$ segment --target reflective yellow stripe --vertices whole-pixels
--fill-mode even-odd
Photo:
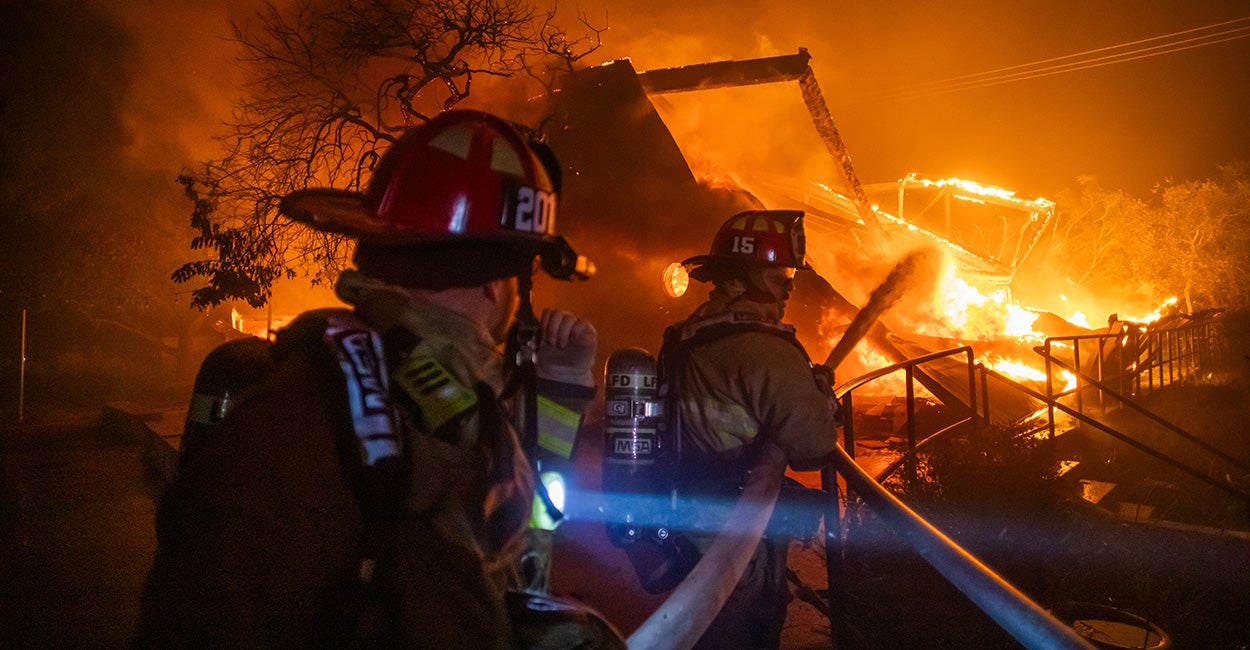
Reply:
[[[571,458],[580,419],[579,413],[542,396],[538,396],[537,400],[538,420],[538,446],[566,459]]]
[[[473,391],[459,383],[454,376],[432,356],[414,353],[400,364],[391,374],[391,379],[419,408],[424,427],[429,431],[435,431],[453,418],[476,406],[477,396]]]
[[[752,441],[758,433],[759,425],[742,405],[720,401],[710,396],[706,396],[701,399],[688,399],[683,402],[683,422],[690,422],[685,433],[702,441],[709,451],[724,452],[738,448]]]

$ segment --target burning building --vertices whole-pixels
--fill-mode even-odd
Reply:
[[[798,209],[807,213],[808,251],[818,278],[799,277],[788,315],[808,349],[819,358],[836,343],[873,288],[908,254],[926,250],[929,267],[912,276],[907,298],[868,335],[868,344],[859,346],[838,375],[846,377],[965,341],[980,341],[987,362],[1036,376],[1043,371],[1022,361],[1041,332],[1071,334],[1090,330],[1044,310],[1023,308],[1013,301],[1012,284],[1054,216],[1054,203],[1042,198],[1022,198],[1010,191],[966,180],[927,178],[912,172],[893,182],[862,184],[809,64],[810,54],[801,49],[797,54],[744,61],[727,61],[640,72],[624,59],[570,74],[561,91],[552,143],[568,173],[562,207],[565,231],[599,264],[598,292],[580,292],[553,286],[562,303],[594,315],[606,348],[657,347],[663,327],[685,315],[696,303],[665,286],[665,269],[678,260],[703,251],[717,225],[729,214],[751,208]]]

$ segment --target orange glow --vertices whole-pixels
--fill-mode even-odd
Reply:
[[[972,181],[955,178],[932,180],[919,178],[914,174],[910,174],[906,181],[926,187],[935,187],[939,188],[948,187],[964,192],[966,194],[955,194],[954,198],[971,201],[984,202],[979,197],[992,197],[1031,208],[1047,210],[1053,208],[1054,202],[1041,198],[1027,200],[1016,197],[1015,192],[1001,188],[982,184]]]
[[[1065,319],[1076,325],[1087,328],[1091,328],[1092,326],[1083,311],[1077,310]]]
[[[277,316],[262,318],[251,317],[243,315],[235,309],[231,310],[231,328],[244,334],[268,339],[270,333],[279,329],[284,326],[290,321],[291,317],[287,316]]]
[[[861,344],[855,347],[851,353],[847,365],[857,368],[853,375],[857,376],[895,364],[894,362],[870,346]],[[897,396],[906,394],[906,377],[904,371],[900,370],[874,380],[857,389],[856,394],[875,396]],[[918,382],[912,388],[917,399],[929,399],[937,401],[933,394]],[[840,376],[838,380],[853,379],[853,376]],[[836,339],[828,342],[830,346],[837,344]]]
[[[984,362],[986,366],[1000,373],[1014,378],[1044,382],[1046,377],[1044,372],[1017,360],[1004,358],[995,359],[991,359]]]
[[[689,276],[687,271],[681,263],[677,262],[673,262],[666,267],[663,273],[663,286],[667,295],[674,298],[682,296],[687,290],[689,286]]]
[[[984,365],[1012,379],[1046,382],[1046,375],[1043,370],[1027,364],[1020,360],[1002,357],[993,354],[989,354],[979,359]],[[1059,374],[1064,383],[1057,392],[1067,392],[1076,389],[1076,377],[1071,371],[1061,370]]]
[[[1038,317],[1038,313],[1024,308],[1008,300],[1005,289],[995,290],[986,295],[958,276],[954,262],[949,262],[945,267],[934,297],[934,314],[938,319],[934,322],[919,325],[918,329],[924,334],[964,340],[997,340],[1006,337],[1015,339],[1020,342],[1041,342],[1046,336],[1032,328]]]

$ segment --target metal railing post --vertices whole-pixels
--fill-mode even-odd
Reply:
[[[821,470],[822,484],[828,498],[824,514],[826,574],[827,581],[828,615],[830,627],[836,647],[842,648],[851,646],[850,629],[846,620],[847,605],[849,596],[845,566],[845,555],[847,551],[845,542],[844,513],[841,490],[838,483],[838,472],[835,466],[831,464]]]
[[[1073,344],[1074,366],[1077,370],[1076,376],[1075,399],[1078,412],[1083,413],[1083,390],[1081,378],[1080,344],[1080,340],[1073,338]]]
[[[1051,339],[1047,338],[1044,342],[1044,348],[1046,352],[1044,356],[1044,363],[1046,380],[1045,384],[1048,422],[1049,438],[1053,440],[1055,438],[1054,401],[1053,378],[1053,366],[1051,358]]]
[[[917,478],[917,470],[914,453],[916,445],[914,390],[914,374],[912,365],[908,365],[905,369],[906,387],[906,405],[908,452],[910,460],[908,464],[908,478],[909,484],[914,482]]]
[[[975,421],[978,416],[977,410],[976,389],[976,368],[975,359],[970,348],[966,352],[968,372],[969,390],[969,408],[970,416],[973,420],[975,426]],[[988,421],[988,407],[986,410],[986,418]]]

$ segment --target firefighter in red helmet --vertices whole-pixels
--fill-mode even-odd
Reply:
[[[702,549],[710,543],[728,507],[735,499],[765,444],[781,448],[792,468],[803,471],[821,468],[834,450],[840,414],[832,392],[832,375],[825,368],[813,365],[790,325],[781,322],[796,272],[807,269],[802,211],[755,210],[735,214],[716,231],[710,252],[683,261],[692,279],[713,284],[707,300],[686,320],[667,328],[659,358],[660,372],[667,387],[671,424],[679,438],[676,483],[683,500],[699,506],[683,508],[685,533]],[[818,513],[796,530],[783,530],[777,514],[738,585],[696,646],[700,648],[777,648],[789,598],[785,570],[788,541],[795,535],[814,534]],[[777,512],[794,512],[780,503]],[[783,490],[783,496],[804,492]]]
[[[594,267],[555,232],[560,171],[548,149],[524,138],[512,125],[488,113],[459,110],[444,113],[409,131],[386,150],[364,192],[309,188],[286,196],[279,210],[293,220],[356,239],[355,264],[336,281],[336,294],[353,308],[306,311],[275,337],[269,370],[240,396],[210,434],[202,436],[162,500],[157,518],[158,548],[145,590],[137,646],[331,646],[376,644],[436,648],[532,647],[550,628],[535,627],[532,611],[561,609],[523,588],[541,583],[541,575],[520,575],[528,525],[536,512],[558,519],[558,509],[536,480],[536,459],[543,449],[571,449],[580,410],[594,397],[595,330],[589,322],[562,310],[546,309],[536,318],[529,303],[530,275],[537,267],[559,279],[588,278]],[[620,636],[592,612],[565,607],[557,626],[589,647],[621,647]]]

